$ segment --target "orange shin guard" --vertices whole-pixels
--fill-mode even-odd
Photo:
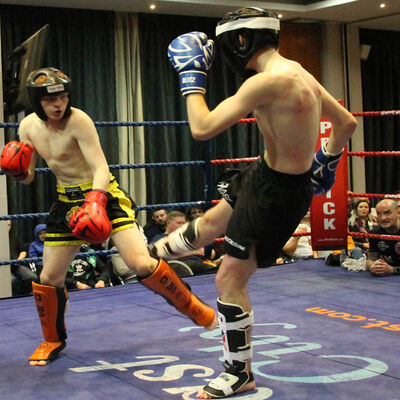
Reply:
[[[33,294],[40,321],[45,342],[40,345],[30,358],[31,361],[36,360],[52,360],[65,346],[65,339],[67,338],[64,320],[64,316],[68,299],[68,295],[65,288],[62,289],[51,286],[37,284],[32,282]]]
[[[169,264],[163,260],[160,260],[158,265],[152,275],[146,278],[140,279],[140,283],[164,297],[167,301],[171,303],[181,312],[193,320],[198,325],[206,327],[210,325],[214,321],[215,315],[215,311],[196,297],[188,288],[185,284],[176,274]]]

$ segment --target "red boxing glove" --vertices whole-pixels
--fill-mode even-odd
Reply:
[[[10,176],[19,181],[26,179],[28,172],[29,165],[31,160],[32,154],[34,150],[30,144],[16,141],[11,141],[4,147],[1,153],[1,169],[5,174]]]
[[[107,192],[96,189],[91,191],[86,195],[84,203],[72,216],[69,223],[74,236],[92,243],[100,243],[104,241],[109,237],[112,230],[111,222],[109,221],[106,210],[107,200]]]

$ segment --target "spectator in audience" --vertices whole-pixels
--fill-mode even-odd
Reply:
[[[127,266],[118,251],[117,253],[111,254],[110,258],[111,262],[112,269],[114,274],[120,281],[120,283],[134,283],[138,282],[136,273],[129,268]],[[109,250],[117,250],[111,238],[110,238],[107,246]],[[143,228],[139,224],[138,227],[143,237],[144,242],[145,242],[147,246],[147,237],[145,236]]]
[[[367,267],[373,275],[400,274],[400,256],[398,248],[398,240],[378,239],[371,238],[367,261]],[[378,222],[378,226],[373,229],[373,234],[400,236],[400,217],[398,211],[398,206],[396,200],[385,199],[378,202],[376,207]]]
[[[144,226],[143,230],[149,244],[153,241],[154,236],[159,235],[164,233],[166,228],[167,214],[165,209],[157,209],[152,211],[151,218],[152,220]]]
[[[11,259],[21,259],[26,258],[28,254],[29,244],[31,242],[23,243],[22,243],[17,235],[13,234],[13,224],[12,220],[7,220],[7,227],[9,235],[9,241],[10,255]]]
[[[101,258],[97,256],[88,254],[89,255],[77,255],[75,259],[72,263],[67,272],[66,283],[67,290],[98,288],[102,288],[110,285],[111,279],[112,267],[101,261]],[[83,244],[80,249],[80,253],[91,253],[95,251],[88,245]]]
[[[356,203],[357,204],[361,201],[365,201],[369,203],[370,205],[370,214],[374,217],[376,218],[376,213],[375,206],[374,208],[372,204],[371,206],[371,201],[369,197],[353,197],[352,213],[350,214],[349,218],[353,215],[355,214]]]
[[[171,232],[172,232],[184,224],[186,220],[185,215],[185,214],[179,211],[170,211],[166,216],[166,226],[165,231],[158,234],[153,237],[152,240],[149,240],[149,244],[157,241],[162,238],[166,236]]]
[[[43,258],[44,243],[46,232],[46,224],[37,224],[34,229],[34,241],[30,243],[29,248],[28,254],[29,258]],[[39,277],[43,267],[43,263],[42,259],[33,262],[34,266],[32,264],[31,267],[36,273]]]
[[[204,213],[204,209],[200,206],[189,206],[191,207],[186,207],[185,212],[186,221],[191,221],[198,217],[201,217]]]
[[[318,257],[318,252],[313,251],[311,244],[311,235],[305,236],[292,236],[285,245],[282,250],[288,256],[295,262],[296,261],[307,259],[316,258]],[[296,229],[295,233],[306,233],[311,231],[310,223],[310,211],[308,211],[306,215],[305,215]]]
[[[348,218],[350,218],[354,203],[353,192],[351,191],[347,191],[347,195],[348,211]]]
[[[372,216],[370,202],[364,199],[359,199],[357,203],[355,204],[354,209],[349,219],[348,224],[349,230],[350,232],[365,233],[371,233],[373,229],[377,224],[376,218]],[[368,252],[369,246],[369,239],[366,237],[357,237],[353,237],[354,242],[357,247],[361,248],[364,253]]]
[[[30,264],[25,263],[11,264],[11,274],[12,294],[14,297],[30,295],[32,291],[32,281],[38,282],[38,276],[34,270],[36,270],[33,264],[33,269],[31,269]],[[10,234],[10,253],[11,259],[23,260],[27,257],[30,243],[21,243],[18,238],[11,238]],[[7,220],[9,234],[11,233],[12,225],[12,220]]]

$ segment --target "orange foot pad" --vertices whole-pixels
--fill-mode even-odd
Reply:
[[[64,349],[66,345],[65,341],[58,342],[44,342],[40,344],[33,354],[29,357],[29,361],[34,361],[32,362],[38,361],[45,362],[42,364],[39,365],[45,365],[51,362],[57,355],[59,353]]]

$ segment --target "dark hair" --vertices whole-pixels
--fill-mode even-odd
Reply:
[[[185,216],[188,221],[191,221],[193,219],[191,213],[192,215],[192,211],[196,209],[200,210],[204,212],[204,211],[203,207],[199,206],[188,206],[190,207],[186,207],[185,212]]]
[[[368,199],[361,199],[357,201],[354,207],[354,208],[357,214],[357,212],[358,206],[362,203],[367,203],[369,208],[369,214],[371,211],[371,205]]]

